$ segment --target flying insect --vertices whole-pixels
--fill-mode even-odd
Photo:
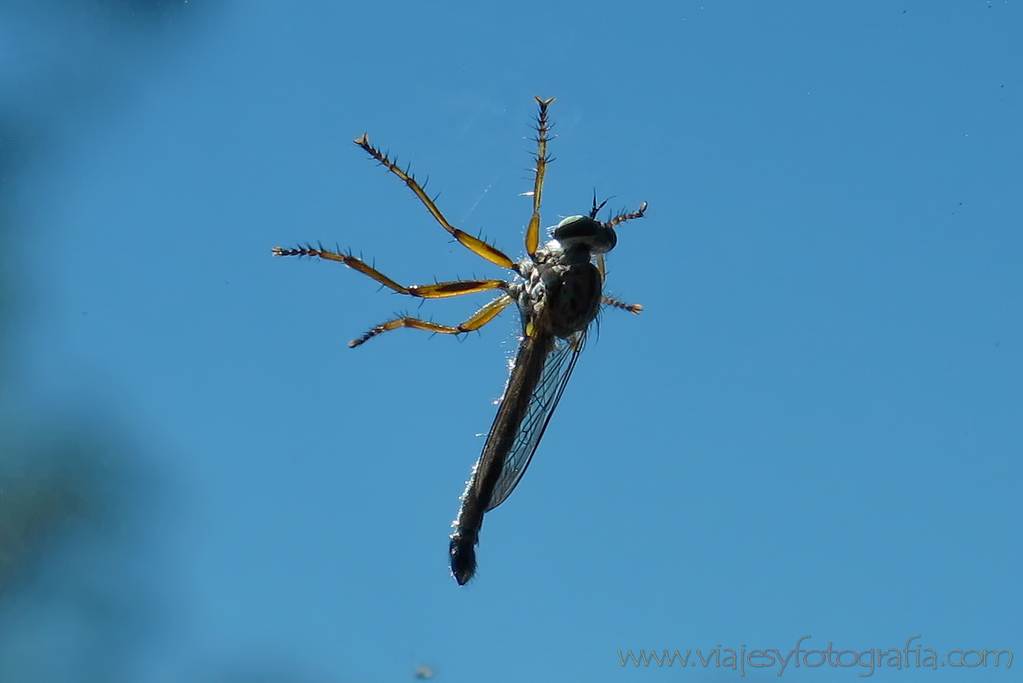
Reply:
[[[488,243],[451,225],[409,170],[401,168],[371,143],[365,133],[353,142],[408,186],[440,225],[467,249],[490,262],[512,271],[513,279],[472,279],[403,286],[353,255],[319,247],[273,248],[274,256],[307,256],[343,263],[396,292],[428,300],[491,291],[500,294],[459,325],[446,325],[405,315],[383,322],[348,344],[353,348],[385,332],[405,327],[454,336],[480,329],[514,303],[521,317],[520,342],[493,425],[466,487],[450,538],[449,551],[453,577],[463,586],[476,574],[476,550],[484,514],[504,502],[515,488],[530,463],[587,340],[587,332],[604,305],[638,314],[643,308],[604,295],[605,254],[617,245],[616,226],[644,216],[647,206],[643,201],[635,212],[620,213],[603,222],[596,217],[605,204],[594,200],[589,214],[569,216],[549,230],[550,240],[540,244],[540,210],[551,136],[548,108],[555,98],[537,99],[535,164],[531,215],[525,235],[526,255],[516,262]]]

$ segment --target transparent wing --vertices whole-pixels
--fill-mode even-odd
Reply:
[[[504,461],[500,475],[494,487],[487,511],[496,507],[506,500],[519,482],[534,454],[566,386],[585,342],[585,330],[565,339],[555,337],[540,370],[539,380],[530,395],[522,420],[517,426],[513,443]],[[519,374],[514,372],[505,393],[505,400],[514,394],[516,388],[511,384]],[[535,347],[534,352],[547,352],[543,347]],[[525,362],[522,357],[516,362]]]

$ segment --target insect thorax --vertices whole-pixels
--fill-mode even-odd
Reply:
[[[547,331],[556,336],[564,338],[585,329],[596,316],[602,299],[602,283],[599,271],[591,262],[589,250],[576,248],[565,251],[558,240],[551,240],[536,251],[535,261],[526,257],[518,264],[523,279],[509,287],[509,294],[516,299],[522,316],[524,333],[529,334],[530,327]]]

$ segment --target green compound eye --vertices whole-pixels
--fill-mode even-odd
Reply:
[[[596,227],[600,225],[597,221],[587,216],[581,215],[575,215],[563,219],[554,229],[556,236],[560,231],[567,230],[586,230],[595,231]]]
[[[614,230],[609,226],[588,216],[577,215],[565,218],[553,229],[552,236],[567,247],[579,244],[585,244],[593,253],[604,253],[614,248],[617,240]]]

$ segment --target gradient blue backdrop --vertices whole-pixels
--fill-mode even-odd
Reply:
[[[10,38],[9,75],[29,74],[48,49],[62,55],[72,81],[76,50],[121,66],[105,100],[62,122],[62,135],[25,185],[24,230],[13,245],[22,274],[19,381],[38,404],[87,405],[131,435],[158,481],[147,509],[140,576],[159,625],[132,654],[137,680],[213,680],[242,661],[278,670],[282,680],[405,681],[423,664],[442,681],[742,680],[730,667],[621,667],[617,651],[741,649],[815,649],[904,648],[907,638],[936,651],[1006,649],[1023,656],[1020,498],[1023,427],[1023,192],[1023,9],[1018,2],[707,2],[407,3],[230,2],[208,9],[193,1],[151,52],[127,50],[94,27],[67,28],[62,44],[39,26]],[[400,310],[455,324],[488,299],[409,302],[339,264],[271,258],[270,247],[318,241],[354,250],[403,283],[504,274],[451,241],[405,187],[349,142],[363,131],[425,179],[451,222],[518,257],[528,216],[534,96],[557,97],[543,224],[587,210],[594,190],[617,210],[649,202],[647,218],[625,225],[609,261],[609,293],[646,306],[642,316],[606,311],[525,479],[507,503],[486,518],[477,580],[460,589],[447,573],[448,528],[503,384],[517,324],[513,312],[463,340],[401,330],[350,351],[345,343]],[[1010,680],[1003,667],[876,670],[878,680]],[[858,680],[863,667],[790,667],[785,680]],[[744,676],[775,681],[778,665]]]

